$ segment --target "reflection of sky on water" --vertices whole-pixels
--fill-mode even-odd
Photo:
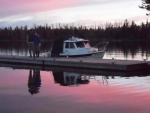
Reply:
[[[28,79],[27,78],[28,73],[24,70],[17,70],[2,68],[0,68],[0,73],[1,71],[0,78],[0,89],[3,89],[1,93],[0,91],[0,93],[13,94],[17,94],[15,93],[22,94],[27,94],[27,92],[23,89],[26,89],[27,85],[25,85]]]
[[[104,56],[104,59],[110,59],[114,58],[115,59],[128,60],[141,60],[145,59],[150,60],[150,58],[145,51],[143,54],[141,50],[137,50],[137,53],[134,55],[132,55],[132,53],[127,54],[129,55],[124,55],[126,54],[122,52],[124,51],[118,51],[106,52]]]
[[[49,71],[40,71],[41,82],[41,86],[39,88],[39,93],[32,95],[29,93],[28,88],[29,70],[22,69],[18,70],[18,69],[14,70],[9,68],[2,68],[1,66],[0,70],[1,74],[0,75],[0,112],[19,112],[23,113],[32,112],[37,113],[41,112],[44,113],[48,112],[59,113],[98,113],[117,113],[115,112],[122,113],[149,113],[150,111],[149,107],[150,99],[149,95],[150,95],[150,76],[142,77],[119,77],[119,76],[112,78],[112,76],[109,76],[109,79],[105,77],[99,76],[90,76],[90,81],[88,84],[84,84],[67,86],[62,86],[58,83],[54,83],[54,77],[53,72]]]
[[[114,86],[120,85],[124,87],[132,87],[136,86],[139,87],[139,88],[141,92],[144,91],[148,90],[149,92],[150,88],[150,76],[146,76],[148,77],[114,77],[113,79],[109,78],[111,79],[107,79],[105,80],[107,81],[103,80],[105,82],[100,81],[102,82],[99,84],[105,84],[109,85]],[[97,76],[96,75],[95,80],[99,81],[100,78],[101,80],[103,79],[99,76]]]
[[[137,76],[132,77],[128,77],[110,76],[107,77],[103,76],[91,75],[83,74],[79,74],[83,76],[82,79],[84,76],[91,81],[87,84],[79,85],[74,85],[66,86],[72,89],[74,86],[81,87],[89,87],[93,86],[100,87],[113,87],[117,86],[118,88],[120,85],[121,89],[123,87],[139,87],[139,90],[143,90],[141,92],[146,90],[149,91],[150,89],[150,76],[136,77]],[[20,89],[27,88],[27,84],[29,75],[29,70],[24,70],[22,69],[18,70],[14,70],[10,68],[1,67],[0,70],[1,71],[0,78],[1,82],[0,83],[0,87],[3,88],[3,91],[6,90]],[[51,85],[52,85],[56,87],[64,87],[59,84],[60,83],[55,83],[54,80],[53,72],[51,71],[41,71],[41,75],[40,75],[42,80],[40,81],[42,81],[41,90],[44,84],[45,86],[43,87],[47,87]],[[77,76],[78,74],[78,73],[71,73],[72,75]],[[27,91],[21,90],[24,93]],[[23,85],[26,84],[25,86]],[[66,73],[65,71],[64,73]]]

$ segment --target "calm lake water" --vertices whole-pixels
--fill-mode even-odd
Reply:
[[[112,72],[84,70],[68,69],[57,68],[49,67],[42,69],[42,67],[24,66],[14,65],[0,64],[0,113],[150,113],[150,106],[149,108],[150,100],[150,73],[144,71],[128,73],[122,72]],[[105,55],[103,59],[112,59],[110,58],[121,59],[142,60],[146,58],[149,60],[149,53],[150,51],[147,43],[145,42],[139,46],[139,42],[134,43],[119,43],[115,42],[117,43],[112,43],[108,46],[108,50]],[[26,47],[26,45],[20,44],[20,48],[14,44],[10,43],[9,46],[5,44],[1,45],[0,54],[10,55],[11,54],[20,55],[24,55],[28,53]],[[42,53],[48,50],[48,44],[44,44],[42,47]]]
[[[71,71],[61,71],[58,69],[47,70],[43,70],[37,69],[33,67],[35,69],[29,69],[30,67],[24,69],[19,66],[6,66],[3,64],[1,64],[0,71],[1,72],[0,77],[0,113],[150,113],[150,109],[149,105],[150,101],[150,74],[141,72],[135,73],[108,72],[96,72],[92,73],[87,71],[87,73],[78,71],[75,72]]]

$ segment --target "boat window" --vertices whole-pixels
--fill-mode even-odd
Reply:
[[[72,43],[66,43],[65,49],[66,48],[75,48],[74,44]]]
[[[75,48],[74,44],[72,43],[70,43],[70,48]]]
[[[65,48],[69,48],[69,43],[66,43],[66,44]]]
[[[85,46],[84,47],[84,42],[76,42],[77,48],[84,48]]]

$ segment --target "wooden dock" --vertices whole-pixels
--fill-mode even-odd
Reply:
[[[34,59],[27,56],[8,56],[2,56],[1,54],[0,59],[0,63],[3,63],[19,65],[29,65],[40,66],[48,68],[49,67],[57,67],[69,68],[80,69],[97,70],[101,70],[118,71],[130,71],[149,70],[150,68],[150,62],[148,61],[142,61],[124,60],[106,59],[101,59],[83,58],[56,58],[42,57],[36,58]]]

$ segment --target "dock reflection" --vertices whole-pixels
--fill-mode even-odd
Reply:
[[[29,90],[28,88],[28,90],[32,95],[35,94],[39,93],[39,90],[41,86],[41,79],[40,74],[40,70],[34,70],[30,69],[29,72],[28,85]]]

